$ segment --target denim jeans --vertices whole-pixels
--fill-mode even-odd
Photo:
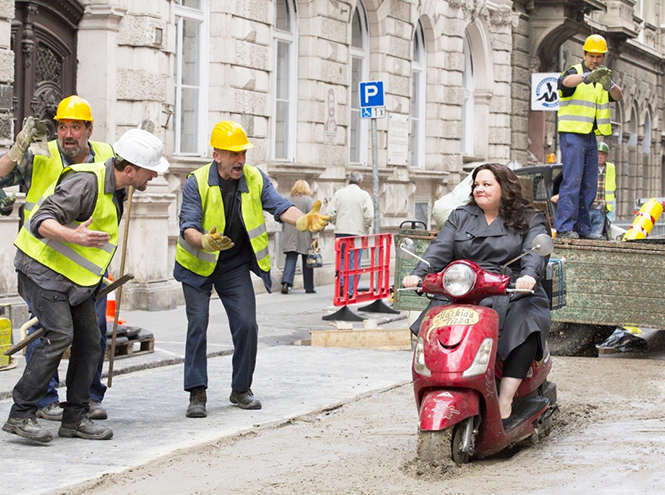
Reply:
[[[595,236],[603,236],[606,215],[604,209],[589,209],[591,228],[590,235]]]
[[[304,286],[306,292],[310,292],[314,291],[314,269],[306,266],[307,254],[300,254],[296,252],[287,252],[285,262],[282,278],[282,284],[286,283],[290,286],[293,286],[293,284],[298,256],[300,255],[302,259],[302,270]]]
[[[349,263],[349,270],[352,271],[359,267],[360,269],[363,250],[361,249],[353,250],[348,253]],[[349,275],[348,280],[348,296],[352,297],[357,290],[358,285],[360,278],[360,276]],[[343,273],[345,269],[345,262],[347,247],[347,243],[342,243],[340,256],[340,273]],[[344,293],[344,277],[340,277],[340,295]],[[348,234],[335,234],[335,238],[354,237]]]
[[[596,197],[598,176],[598,166],[597,143],[595,134],[560,133],[560,142],[562,158],[562,166],[563,180],[560,186],[555,225],[558,232],[574,231],[583,236],[590,235],[591,227],[589,213],[590,207]]]
[[[102,371],[105,355],[107,336],[106,306],[107,302],[107,297],[95,302],[95,307],[98,323],[100,330],[100,344],[101,350],[97,370],[90,388],[90,400],[98,402],[102,402],[107,386],[101,382]],[[41,409],[52,403],[59,401],[59,396],[56,389],[59,384],[59,376],[57,368],[49,382],[48,388],[44,396],[38,401],[38,408]],[[26,349],[26,363],[29,359],[39,343],[38,340],[28,345]],[[28,335],[41,328],[43,328],[39,322],[28,329]],[[26,297],[26,301],[31,317],[34,315],[30,298]]]
[[[188,391],[198,387],[208,387],[207,362],[207,330],[209,322],[209,307],[213,285],[226,311],[234,345],[232,381],[232,389],[239,391],[246,391],[251,387],[256,361],[258,338],[258,325],[256,319],[256,302],[248,263],[231,270],[220,274],[216,270],[213,274],[212,283],[199,290],[183,282],[183,287],[188,323],[184,372],[184,389]]]
[[[44,395],[65,351],[71,344],[71,351],[66,379],[67,391],[67,400],[63,404],[63,423],[74,423],[84,418],[88,410],[90,396],[89,390],[98,365],[100,350],[99,330],[93,296],[76,306],[71,306],[65,294],[55,291],[47,291],[42,289],[19,271],[24,294],[32,301],[33,310],[44,328],[44,334],[28,360],[22,376],[13,390],[13,403],[9,417],[35,417],[39,401]]]

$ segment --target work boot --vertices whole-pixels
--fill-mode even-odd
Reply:
[[[556,233],[556,238],[559,239],[579,239],[579,235],[577,232],[573,231],[562,231]]]
[[[53,438],[51,432],[42,427],[35,418],[12,418],[10,417],[2,427],[3,431],[15,434],[24,438],[44,443],[50,442]]]
[[[186,413],[186,417],[193,418],[203,418],[207,417],[206,406],[207,396],[205,387],[198,387],[190,390],[190,403],[187,409]]]
[[[256,410],[262,408],[261,402],[253,396],[251,389],[244,392],[233,390],[229,398],[230,402],[237,405],[243,409],[249,409]]]
[[[36,414],[37,418],[39,418],[51,421],[62,421],[63,410],[60,406],[59,401],[54,402],[49,404],[42,408],[37,410]]]
[[[95,420],[107,420],[108,416],[107,412],[103,406],[102,406],[100,401],[90,401],[89,406],[89,411],[87,414],[87,418]]]
[[[62,423],[58,431],[59,437],[68,437],[70,438],[77,437],[85,439],[100,440],[107,440],[113,437],[113,433],[110,427],[95,425],[93,421],[86,417],[77,422],[68,424],[66,423]]]

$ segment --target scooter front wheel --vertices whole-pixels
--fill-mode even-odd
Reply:
[[[452,445],[452,428],[448,428],[440,431],[418,430],[417,456],[418,460],[439,465],[453,465]]]

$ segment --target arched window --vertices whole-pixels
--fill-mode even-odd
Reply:
[[[643,139],[641,145],[641,155],[643,188],[646,195],[651,195],[655,190],[656,185],[653,183],[652,179],[654,175],[651,170],[650,164],[651,160],[651,147],[652,143],[651,138],[651,121],[650,112],[647,108],[645,111],[644,132]]]
[[[427,53],[422,23],[418,21],[414,35],[413,48],[412,73],[411,125],[411,136],[410,140],[411,152],[411,166],[422,168],[425,166],[425,135],[426,113],[426,81]]]
[[[296,91],[297,75],[297,18],[294,0],[276,0],[273,32],[275,56],[273,78],[273,96],[272,143],[273,159],[291,161],[295,160],[296,131],[297,121],[296,107],[297,95]]]
[[[369,39],[367,18],[363,3],[359,1],[352,18],[352,35],[350,51],[351,83],[351,95],[349,137],[349,148],[350,152],[349,161],[353,163],[367,165],[367,125],[366,120],[360,118],[359,83],[368,80],[369,68]]]
[[[209,35],[208,37],[209,0],[177,0],[174,7],[176,39],[174,72],[175,96],[174,153],[184,155],[203,155],[207,147],[207,121],[208,115],[207,106]]]
[[[474,71],[473,57],[468,33],[465,32],[463,43],[464,69],[462,82],[464,94],[463,99],[462,117],[463,131],[461,147],[462,154],[474,156],[474,115],[475,109],[474,94],[475,90]]]

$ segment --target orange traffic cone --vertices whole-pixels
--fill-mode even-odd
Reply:
[[[111,291],[107,296],[106,313],[106,318],[107,322],[113,323],[115,317],[116,307],[116,298],[115,291]],[[124,325],[125,321],[120,319],[118,321],[118,325]],[[113,276],[109,273],[108,277],[111,282],[113,281]]]

